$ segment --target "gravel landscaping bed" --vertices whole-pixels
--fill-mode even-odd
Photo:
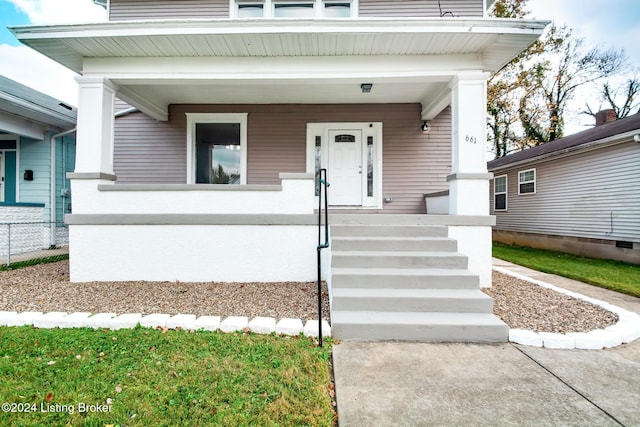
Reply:
[[[0,311],[59,311],[72,312],[77,311],[151,314],[155,313],[233,316],[288,318],[300,318],[304,321],[317,318],[316,283],[285,282],[279,283],[241,283],[133,282],[107,282],[69,283],[68,260],[54,263],[37,265],[17,270],[0,272]],[[494,313],[512,328],[532,330],[538,332],[586,332],[615,324],[618,316],[597,306],[504,274],[493,272],[493,288],[483,290],[494,298]],[[323,318],[330,320],[328,293],[323,283]]]
[[[617,315],[595,305],[519,279],[493,271],[492,288],[483,290],[494,299],[494,314],[502,319],[511,329],[525,329],[537,332],[553,332],[557,333],[580,332],[587,332],[597,329],[602,329],[616,323],[618,319]]]
[[[16,270],[0,272],[0,311],[62,311],[67,312],[84,311],[93,313],[104,312],[149,314],[153,313],[211,315],[224,317],[236,316],[286,318],[299,318],[304,321],[317,318],[317,282],[302,283],[298,282],[268,283],[229,283],[145,282],[141,281],[70,283],[68,260],[54,263],[37,265]],[[323,284],[323,318],[329,320],[329,304],[326,284]]]

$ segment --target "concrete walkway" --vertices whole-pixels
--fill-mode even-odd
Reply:
[[[340,426],[499,426],[507,425],[546,426],[640,426],[640,339],[633,343],[606,350],[554,350],[506,344],[489,345],[475,344],[444,344],[377,342],[342,342],[332,349]],[[640,314],[640,299],[626,296],[577,282],[496,261],[503,268],[518,268],[518,273],[611,303]]]

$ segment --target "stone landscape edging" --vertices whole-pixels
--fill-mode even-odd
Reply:
[[[601,300],[589,297],[509,270],[498,266],[492,266],[493,270],[521,280],[529,282],[574,298],[594,304],[618,315],[618,323],[603,329],[599,329],[584,333],[569,333],[565,334],[545,332],[535,332],[530,330],[514,329],[509,329],[509,341],[515,343],[523,345],[556,349],[582,349],[595,350],[614,347],[634,341],[640,337],[640,315]]]
[[[96,329],[103,328],[114,330],[136,327],[139,323],[142,327],[193,330],[221,331],[227,333],[247,331],[259,334],[271,334],[295,336],[302,334],[311,337],[318,337],[318,320],[308,320],[304,325],[301,319],[284,318],[277,322],[274,318],[264,317],[257,317],[249,321],[249,317],[237,316],[230,316],[222,320],[220,316],[203,316],[197,317],[191,314],[180,314],[174,315],[155,313],[144,315],[137,313],[125,313],[118,315],[114,313],[97,313],[93,315],[88,312],[75,312],[71,313],[61,312],[28,312],[0,311],[0,326],[33,326],[39,328],[77,328],[88,327]],[[331,337],[331,328],[327,320],[322,320],[322,337]]]

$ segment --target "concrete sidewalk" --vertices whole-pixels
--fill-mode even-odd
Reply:
[[[401,343],[389,342],[343,342],[333,347],[333,356],[339,421],[341,426],[491,426],[514,425],[541,426],[640,426],[640,339],[632,343],[607,350],[554,350],[513,345]],[[640,312],[640,300],[554,276],[525,269],[517,272],[540,280],[609,302],[631,311]]]

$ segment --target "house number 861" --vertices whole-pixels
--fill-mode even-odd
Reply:
[[[467,135],[465,138],[465,141],[471,143],[471,144],[475,144],[477,143],[477,139],[476,137]]]

